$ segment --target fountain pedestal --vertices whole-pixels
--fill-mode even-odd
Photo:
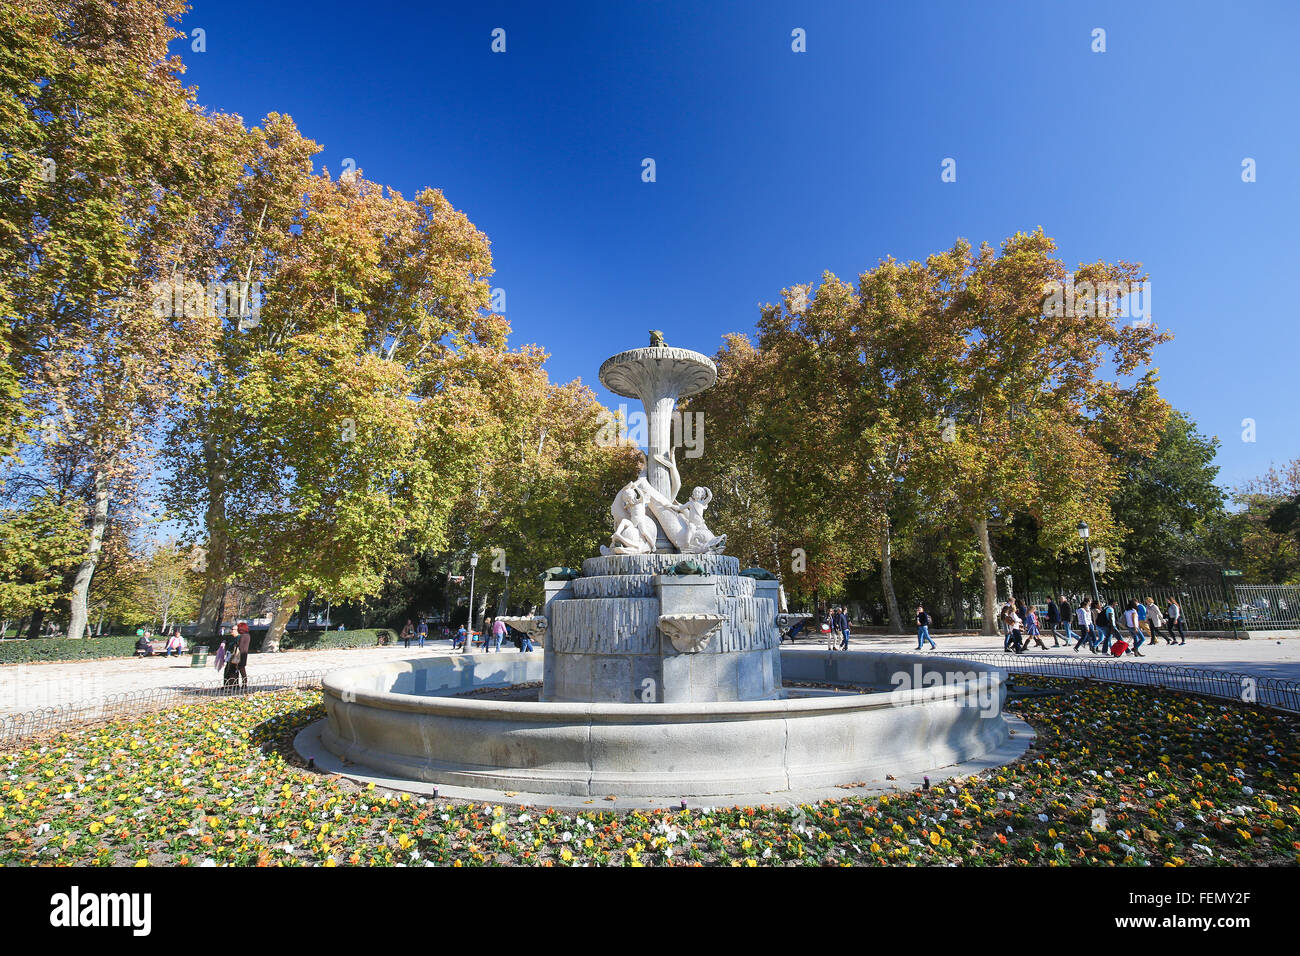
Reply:
[[[544,612],[549,620],[543,701],[630,703],[677,703],[776,699],[782,697],[779,635],[775,626],[776,609],[771,599],[756,596],[754,580],[740,575],[736,558],[720,555],[699,555],[693,559],[705,569],[706,575],[669,574],[681,556],[649,554],[591,558],[583,563],[583,576],[549,590]]]

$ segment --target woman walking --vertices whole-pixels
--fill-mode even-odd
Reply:
[[[1147,620],[1149,627],[1151,643],[1154,645],[1159,643],[1159,636],[1160,630],[1163,625],[1163,617],[1159,606],[1153,597],[1149,596],[1146,600],[1147,616]]]

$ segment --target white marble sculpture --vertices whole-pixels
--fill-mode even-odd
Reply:
[[[725,547],[726,535],[714,535],[705,522],[704,512],[712,500],[712,493],[708,488],[696,486],[688,500],[680,503],[661,494],[652,486],[643,473],[619,491],[610,509],[617,526],[609,545],[601,547],[601,555],[654,553],[660,531],[674,550],[686,554],[721,553]]]
[[[647,500],[643,488],[647,487],[642,476],[622,488],[610,509],[617,525],[609,546],[601,546],[601,555],[628,554],[642,554],[654,552],[658,529],[654,519],[647,514]]]
[[[696,487],[687,502],[676,502],[681,483],[671,442],[671,423],[676,401],[712,387],[718,374],[712,360],[697,352],[663,346],[662,336],[652,332],[652,347],[621,352],[607,360],[600,369],[600,380],[616,394],[642,399],[649,423],[647,463],[638,477],[620,490],[611,509],[617,526],[609,545],[601,548],[602,555],[677,552],[689,554],[721,553],[727,537],[712,534],[704,519],[704,512],[713,498],[708,488]]]

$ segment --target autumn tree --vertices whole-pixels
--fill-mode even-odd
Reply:
[[[41,419],[39,442],[67,441],[82,447],[87,478],[85,546],[70,594],[70,634],[85,632],[91,582],[101,554],[111,506],[125,500],[152,448],[155,425],[189,386],[191,365],[210,345],[210,325],[201,313],[154,309],[153,282],[192,253],[193,227],[230,172],[222,125],[203,114],[179,80],[180,64],[166,52],[183,5],[165,0],[121,4],[100,0],[28,2],[6,17],[26,55],[10,61],[4,82],[17,94],[19,108],[5,111],[3,140],[21,144],[8,161],[18,176],[3,187],[4,230],[19,241],[4,244],[4,303],[13,315],[8,341],[31,420]]]

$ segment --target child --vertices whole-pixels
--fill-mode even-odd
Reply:
[[[1045,645],[1041,639],[1038,616],[1036,611],[1032,605],[1026,607],[1025,618],[1025,630],[1026,636],[1025,647],[1028,648],[1030,642],[1036,642],[1041,649],[1046,649]]]

